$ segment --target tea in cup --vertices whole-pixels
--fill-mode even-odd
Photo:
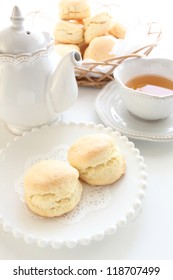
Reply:
[[[114,71],[114,77],[116,82],[118,86],[118,91],[123,102],[128,111],[130,111],[134,115],[140,118],[147,120],[156,120],[168,117],[173,111],[173,60],[169,59],[159,58],[130,58],[121,63]]]

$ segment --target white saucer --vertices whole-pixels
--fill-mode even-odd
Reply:
[[[118,131],[122,134],[134,139],[148,140],[153,141],[168,141],[173,140],[173,113],[168,118],[156,121],[146,121],[138,118],[133,115],[125,108],[123,103],[120,97],[116,83],[113,81],[106,85],[101,91],[98,96],[96,100],[95,108],[97,113],[102,121],[106,126],[109,126]]]

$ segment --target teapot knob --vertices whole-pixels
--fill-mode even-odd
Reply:
[[[23,27],[24,17],[23,17],[21,12],[19,8],[17,7],[19,6],[14,6],[13,11],[12,9],[12,14],[10,18],[13,24],[12,27],[18,30],[18,31],[23,30]]]

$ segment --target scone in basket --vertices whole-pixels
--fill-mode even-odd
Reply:
[[[90,60],[92,61],[83,60],[82,65],[75,69],[77,82],[79,86],[85,86],[92,87],[101,88],[109,82],[113,80],[113,72],[116,67],[123,61],[131,57],[139,57],[148,56],[152,51],[158,44],[160,40],[162,32],[161,33],[160,25],[156,22],[152,22],[147,25],[146,39],[146,43],[143,43],[143,45],[139,47],[132,46],[133,50],[128,52],[128,50],[124,51],[125,52],[120,55],[116,56],[103,61],[96,61]],[[124,40],[124,44],[126,43]]]

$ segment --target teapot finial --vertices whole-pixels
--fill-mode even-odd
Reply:
[[[23,17],[21,12],[18,6],[14,6],[12,12],[12,14],[10,18],[13,24],[13,27],[18,30],[24,29],[23,28],[24,17]]]

